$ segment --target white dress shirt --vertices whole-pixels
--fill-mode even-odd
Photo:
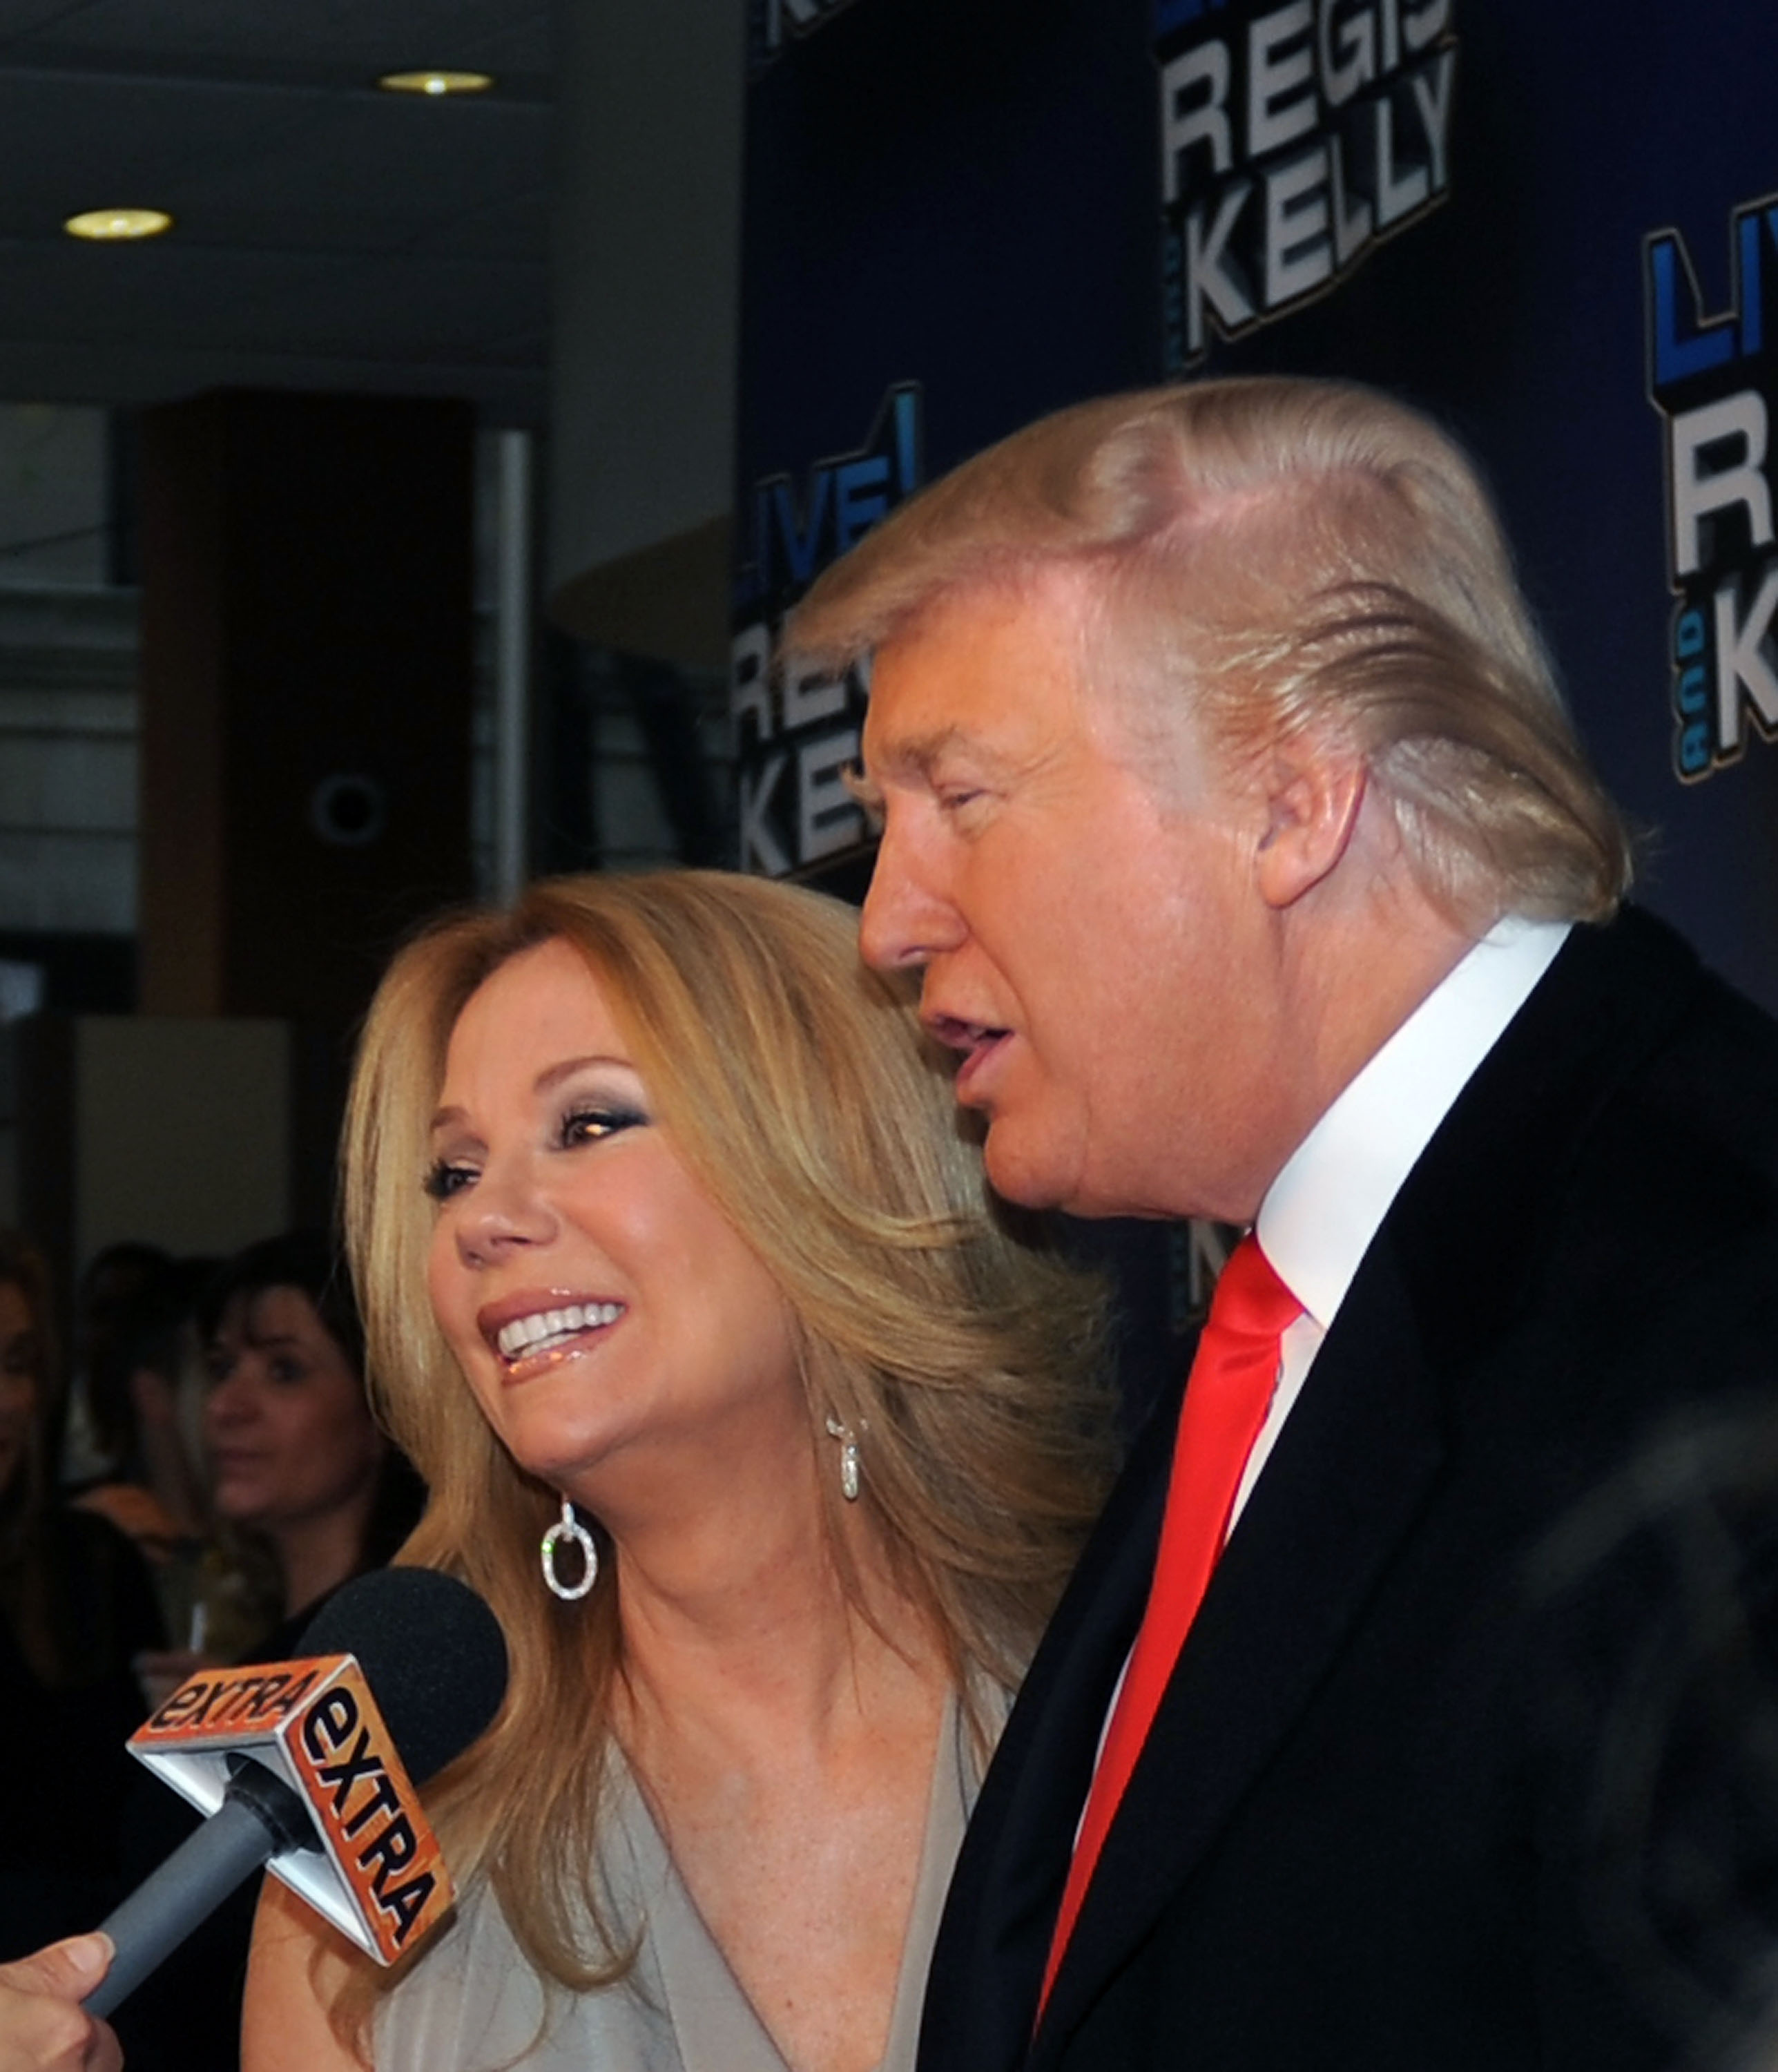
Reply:
[[[1283,1338],[1280,1374],[1265,1422],[1250,1455],[1231,1515],[1230,1531],[1254,1486],[1364,1256],[1402,1185],[1464,1087],[1546,972],[1569,933],[1568,925],[1509,917],[1475,946],[1365,1065],[1320,1119],[1276,1178],[1261,1204],[1254,1228],[1262,1251],[1304,1311]]]

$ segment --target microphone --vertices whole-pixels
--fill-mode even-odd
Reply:
[[[173,1693],[126,1744],[131,1752],[210,1816],[101,1926],[117,1950],[107,1976],[81,2004],[89,2013],[107,2016],[238,1884],[264,1864],[368,1954],[386,1966],[427,1931],[453,1902],[450,1879],[415,1790],[479,1737],[503,1699],[508,1669],[503,1637],[489,1606],[463,1584],[433,1569],[402,1568],[376,1570],[351,1581],[331,1598],[302,1635],[300,1660],[199,1672]]]

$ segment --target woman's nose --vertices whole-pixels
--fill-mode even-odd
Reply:
[[[555,1234],[556,1219],[527,1160],[488,1166],[462,1206],[457,1221],[456,1236],[459,1254],[468,1264],[491,1264],[515,1249],[546,1243]]]
[[[256,1399],[237,1365],[213,1383],[203,1402],[204,1424],[210,1429],[225,1429],[252,1418]]]

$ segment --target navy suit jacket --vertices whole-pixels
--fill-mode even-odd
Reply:
[[[1778,1785],[1757,1746],[1777,1468],[1761,1465],[1778,1364],[1778,1027],[1718,981],[1658,923],[1631,912],[1606,928],[1578,928],[1439,1128],[1379,1230],[1214,1576],[1108,1838],[1041,2025],[1032,2037],[1038,1983],[1107,1703],[1143,1611],[1158,1534],[1180,1385],[1147,1426],[1040,1650],[989,1774],[955,1877],[929,1985],[920,2072],[1176,2066],[1188,2072],[1439,2072],[1547,2065],[1564,2072],[1669,2067],[1714,2024],[1732,2022],[1750,1952],[1764,1952],[1778,1878]],[[1702,1536],[1719,1558],[1705,1578],[1692,1543]]]

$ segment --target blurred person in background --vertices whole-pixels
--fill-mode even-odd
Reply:
[[[146,1709],[131,1665],[138,1651],[160,1646],[164,1632],[148,1571],[132,1542],[105,1519],[65,1503],[55,1493],[50,1465],[60,1392],[49,1276],[42,1253],[19,1233],[0,1229],[0,1959],[18,1956],[55,1936],[90,1926],[115,1897],[119,1872],[119,1818],[130,1766],[123,1745]]]
[[[386,1563],[417,1521],[425,1498],[417,1476],[375,1423],[364,1392],[363,1330],[343,1264],[321,1233],[297,1231],[253,1243],[223,1265],[200,1293],[195,1312],[209,1381],[202,1417],[209,1507],[231,1569],[210,1593],[207,1646],[156,1655],[141,1664],[154,1692],[163,1696],[205,1660],[277,1661],[300,1653],[301,1635],[322,1602],[351,1577]],[[114,2024],[133,2072],[231,2072],[238,2062],[239,2011],[259,1878],[249,1879],[117,2012]],[[146,1876],[198,1823],[192,1810],[146,1774],[132,1798],[125,1853],[133,1881]],[[228,1572],[248,1579],[247,1591],[228,1588]]]
[[[80,1507],[97,1512],[130,1536],[156,1570],[165,1570],[195,1551],[206,1527],[203,1481],[195,1447],[181,1428],[180,1398],[183,1371],[195,1350],[190,1324],[194,1300],[215,1266],[204,1259],[179,1260],[153,1244],[127,1241],[101,1249],[81,1276],[76,1302],[76,1367],[63,1453],[63,1478]]]
[[[63,1479],[76,1492],[101,1485],[121,1473],[129,1447],[128,1373],[120,1354],[142,1308],[154,1302],[175,1263],[164,1248],[146,1241],[126,1240],[107,1245],[92,1256],[78,1277],[74,1292],[70,1379],[60,1442]]]
[[[320,1603],[351,1577],[386,1563],[419,1519],[425,1491],[403,1456],[393,1449],[372,1417],[364,1391],[363,1329],[344,1266],[321,1234],[298,1231],[252,1244],[225,1265],[199,1297],[197,1314],[210,1383],[203,1417],[212,1511],[221,1523],[263,1542],[276,1568],[276,1625],[245,1659],[276,1659],[286,1654]]]

